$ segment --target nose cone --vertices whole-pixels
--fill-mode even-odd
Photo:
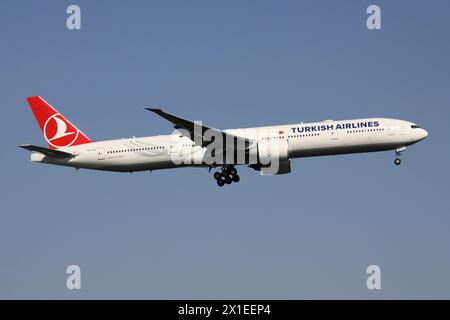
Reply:
[[[419,140],[418,138],[419,141],[424,139],[427,138],[428,134],[428,132],[424,129],[420,128],[422,129],[418,129],[421,131],[418,132],[419,136]]]

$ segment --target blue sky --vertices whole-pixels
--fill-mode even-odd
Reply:
[[[2,97],[0,191],[0,298],[345,298],[450,298],[450,225],[448,124],[450,99],[450,41],[450,5],[448,1],[136,1],[0,1],[0,84]],[[265,178],[248,168],[240,167],[241,183],[219,189],[206,169],[186,169],[127,174],[97,172],[31,164],[28,153],[16,146],[22,143],[46,144],[24,98],[40,94],[94,140],[171,133],[172,127],[165,121],[142,109],[146,106],[160,106],[171,112],[221,128],[228,128],[364,117],[390,117],[413,121],[428,129],[429,139],[406,150],[401,167],[393,166],[394,152],[294,160],[292,174]],[[382,9],[382,31],[369,31],[366,27],[366,7],[375,2]],[[78,264],[82,271],[82,290],[73,292],[65,288],[67,265]],[[70,31],[66,29],[66,7],[72,3],[82,7],[82,30]],[[366,287],[366,268],[375,263],[382,269],[382,291],[369,291]]]

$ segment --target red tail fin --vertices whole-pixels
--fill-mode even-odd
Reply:
[[[45,138],[50,148],[55,149],[94,142],[84,134],[69,121],[60,114],[43,99],[38,96],[33,97],[28,97],[27,100],[31,108]]]

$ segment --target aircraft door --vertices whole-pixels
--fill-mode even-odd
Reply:
[[[397,133],[397,131],[395,127],[393,126],[389,126],[387,129],[388,133],[388,136],[395,136]]]
[[[343,138],[342,131],[341,129],[334,129],[331,133],[331,134],[330,138],[333,143],[335,146],[344,145],[345,143],[345,142]]]
[[[105,160],[105,150],[102,146],[101,148],[97,148],[98,160]]]

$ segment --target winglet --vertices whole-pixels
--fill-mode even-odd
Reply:
[[[162,109],[158,108],[149,108],[145,107],[147,108],[143,108],[149,111],[157,113],[161,113],[163,112]]]

